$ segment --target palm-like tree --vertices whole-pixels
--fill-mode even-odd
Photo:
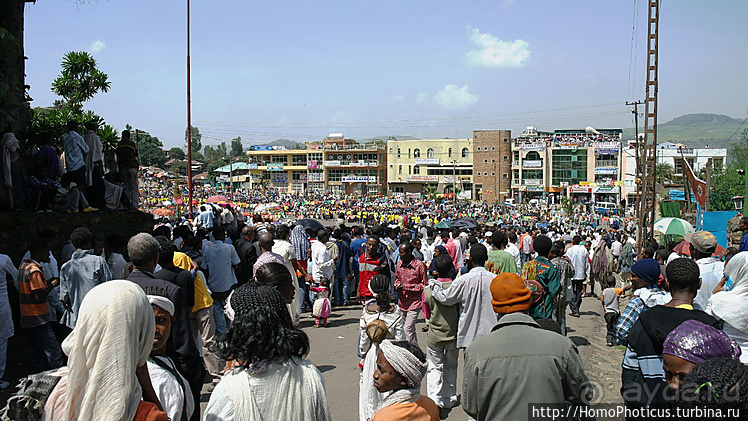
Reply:
[[[424,188],[424,192],[425,196],[431,198],[435,198],[438,191],[438,186],[428,185]]]
[[[60,74],[52,83],[52,92],[64,98],[71,108],[78,110],[82,109],[82,103],[91,99],[99,92],[108,92],[111,86],[108,76],[97,68],[96,61],[92,55],[84,51],[73,51],[66,53],[61,64],[62,70]]]

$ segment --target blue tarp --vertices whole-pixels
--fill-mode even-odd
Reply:
[[[713,233],[717,238],[719,245],[726,248],[727,246],[727,239],[726,232],[728,220],[736,215],[738,211],[711,211],[703,213],[703,230]]]

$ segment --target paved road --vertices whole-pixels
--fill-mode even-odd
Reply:
[[[358,420],[358,407],[359,375],[357,351],[358,326],[361,310],[357,307],[333,309],[329,328],[313,328],[314,318],[304,317],[300,326],[310,336],[311,350],[308,358],[315,363],[325,378],[327,395],[333,420]],[[601,304],[597,298],[584,298],[580,318],[568,318],[570,331],[568,337],[577,345],[591,379],[601,384],[603,393],[603,402],[619,402],[620,370],[622,350],[605,346],[605,326]],[[452,410],[447,420],[468,420],[467,416],[459,406]],[[421,318],[417,327],[419,344],[423,350],[426,345],[426,333],[420,331],[425,324]],[[462,384],[462,354],[459,359],[458,376],[458,395]],[[422,393],[426,393],[424,381]],[[206,403],[208,396],[203,396]]]

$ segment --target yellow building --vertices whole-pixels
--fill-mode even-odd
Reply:
[[[437,188],[439,193],[452,192],[456,186],[461,198],[470,199],[477,196],[473,186],[473,139],[421,139],[417,140],[387,140],[387,181],[389,193],[396,196],[415,197],[419,196],[428,186]]]

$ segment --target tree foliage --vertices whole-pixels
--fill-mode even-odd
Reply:
[[[674,171],[673,166],[667,163],[658,163],[655,167],[655,178],[657,183],[665,185],[666,184],[670,184],[674,182]]]
[[[231,145],[231,149],[230,156],[233,157],[238,157],[242,155],[243,151],[242,140],[240,136],[233,139],[232,138]]]
[[[168,154],[170,159],[182,160],[186,158],[186,154],[185,154],[184,150],[178,147],[171,147],[173,148],[169,149]]]
[[[60,74],[53,82],[51,88],[52,92],[64,98],[68,106],[77,110],[81,109],[83,103],[91,99],[99,92],[108,92],[112,84],[108,79],[108,75],[97,68],[96,62],[92,55],[84,51],[72,51],[66,53],[61,64],[62,69]]]
[[[129,124],[125,127],[131,131],[131,140],[137,143],[142,167],[143,166],[153,166],[163,168],[166,160],[166,154],[163,148],[162,142],[156,137],[152,136],[147,132],[139,130],[133,131]]]
[[[734,210],[734,206],[732,202],[732,197],[744,195],[745,178],[737,172],[743,170],[748,157],[748,128],[741,135],[742,140],[733,144],[729,150],[728,155],[731,159],[724,168],[717,167],[713,169],[710,181],[710,210],[718,211],[725,210]],[[705,172],[703,169],[698,176],[705,180]]]
[[[195,153],[200,151],[202,148],[202,142],[201,144],[202,135],[199,130],[196,126],[191,126],[191,138],[193,158]],[[185,150],[187,147],[188,129],[186,127],[185,132]]]

